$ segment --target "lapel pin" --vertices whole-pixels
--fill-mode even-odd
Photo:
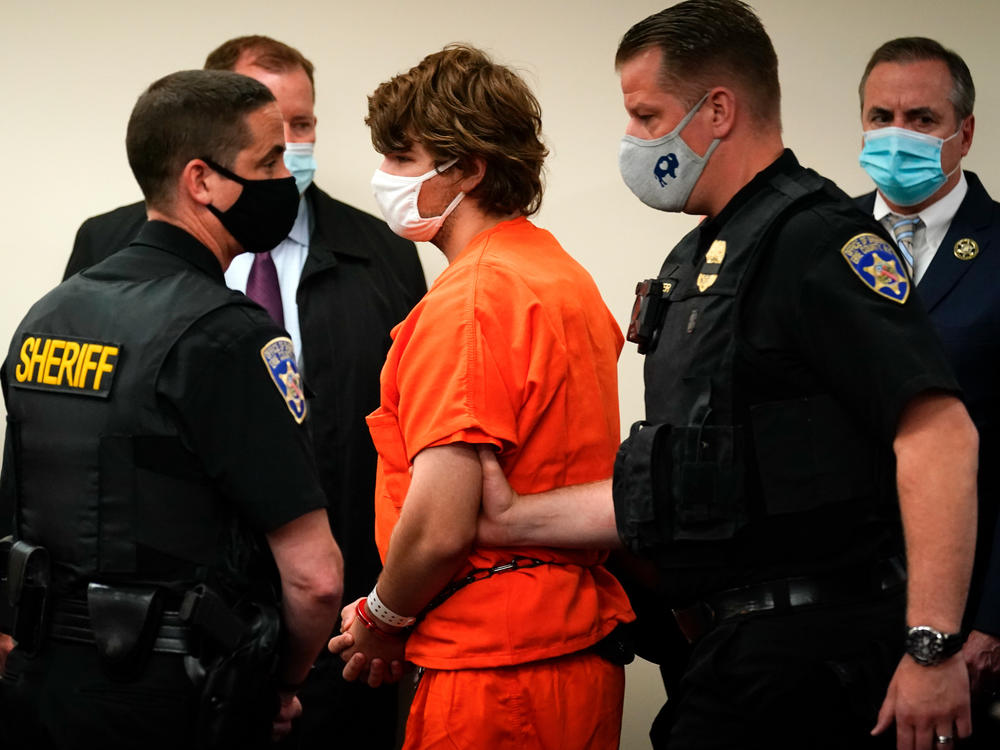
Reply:
[[[972,260],[979,254],[979,247],[977,242],[970,238],[962,238],[955,243],[953,251],[956,258],[963,260]]]

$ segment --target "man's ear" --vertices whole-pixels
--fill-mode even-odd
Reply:
[[[960,129],[961,133],[959,137],[961,142],[961,154],[963,157],[967,155],[971,147],[973,139],[975,126],[975,115],[970,115],[961,125]]]
[[[711,114],[711,125],[713,139],[721,139],[726,137],[731,131],[734,125],[737,107],[737,97],[732,89],[720,86],[712,88],[709,92],[704,107],[708,108]]]
[[[476,153],[460,160],[458,166],[462,171],[462,177],[458,182],[458,186],[461,191],[467,194],[473,191],[481,182],[485,175],[486,167],[486,162],[484,158]]]
[[[212,203],[212,185],[209,176],[215,174],[202,159],[192,159],[184,167],[178,181],[178,191],[198,203],[206,206]]]

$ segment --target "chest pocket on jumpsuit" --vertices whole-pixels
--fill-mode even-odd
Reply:
[[[381,470],[378,474],[378,481],[376,489],[376,506],[390,501],[398,515],[410,483],[409,466],[405,446],[396,416],[380,409],[367,417],[368,426],[376,449]]]

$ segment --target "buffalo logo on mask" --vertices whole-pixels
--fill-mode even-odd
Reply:
[[[270,340],[261,350],[261,355],[267,367],[272,380],[283,398],[289,410],[297,423],[302,423],[306,416],[307,407],[302,380],[295,361],[294,347],[291,340],[286,337],[280,337]]]
[[[908,297],[910,283],[902,264],[889,243],[875,234],[865,233],[853,237],[841,250],[841,254],[864,284],[881,296],[902,304]]]
[[[654,139],[643,139],[627,133],[623,136],[619,149],[619,170],[627,186],[643,203],[659,210],[677,212],[684,211],[695,186],[712,153],[722,140],[717,138],[712,141],[704,155],[700,156],[681,138],[680,134],[698,111],[707,98],[707,93],[680,121],[670,133]],[[677,173],[682,160],[685,168]]]
[[[672,179],[676,179],[675,169],[679,166],[677,156],[673,153],[669,153],[658,160],[654,168],[654,173],[661,186],[665,187],[667,183],[664,178],[668,176]]]

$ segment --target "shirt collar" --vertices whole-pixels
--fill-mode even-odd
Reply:
[[[929,232],[932,226],[949,226],[963,200],[968,190],[968,183],[962,171],[959,181],[954,188],[943,197],[921,211],[917,214]],[[882,221],[885,217],[894,212],[888,205],[880,192],[876,190],[873,211],[873,215],[876,220]],[[906,216],[911,216],[911,214],[902,214]]]
[[[956,214],[968,191],[968,183],[963,172],[961,172],[959,181],[952,190],[943,197],[921,211],[917,214],[921,220],[924,230],[922,247],[936,249],[943,240]],[[886,217],[893,213],[880,193],[876,191],[873,213],[875,219],[886,225]]]
[[[206,247],[193,236],[179,226],[158,220],[151,220],[142,226],[137,236],[130,244],[151,246],[172,254],[188,262],[221,282],[225,279],[218,258]]]
[[[786,148],[778,158],[758,173],[734,195],[722,210],[715,217],[705,220],[701,225],[701,234],[700,245],[707,248],[709,243],[732,216],[758,193],[762,186],[779,173],[792,174],[801,168],[793,152]]]
[[[308,204],[304,197],[300,197],[297,216],[294,224],[288,235],[288,239],[295,242],[300,245],[308,248],[310,239],[310,218]]]

